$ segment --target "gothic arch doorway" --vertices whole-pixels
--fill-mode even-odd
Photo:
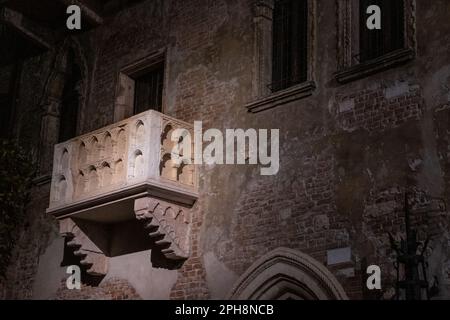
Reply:
[[[346,300],[348,298],[343,288],[337,280],[326,267],[311,257],[298,251],[286,248],[279,248],[270,252],[259,259],[240,277],[232,289],[229,295],[229,299],[236,300],[283,300],[287,299],[304,300]]]

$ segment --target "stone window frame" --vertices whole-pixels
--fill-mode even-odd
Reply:
[[[167,50],[165,49],[161,49],[150,54],[145,57],[133,62],[133,63],[123,66],[117,74],[115,99],[114,108],[114,123],[130,117],[134,115],[134,105],[135,83],[134,77],[155,65],[163,63],[164,67],[164,74],[161,113],[164,113],[166,106],[166,91],[168,80]]]
[[[356,56],[359,52],[359,0],[336,0],[337,12],[337,28],[338,32],[337,53],[338,70],[335,74],[336,80],[340,83],[346,83],[360,79],[410,61],[414,59],[417,51],[416,34],[416,0],[404,0],[405,27],[404,32],[404,48],[388,53],[382,56],[362,63],[356,60]]]
[[[314,79],[315,70],[316,12],[316,1],[312,0],[308,0],[308,31],[307,62],[308,68],[306,81],[288,88],[274,92],[268,87],[272,82],[272,25],[274,5],[274,0],[257,0],[254,5],[254,16],[253,20],[255,41],[254,46],[254,55],[252,87],[252,100],[245,105],[249,112],[256,113],[281,105],[310,96],[316,87]]]

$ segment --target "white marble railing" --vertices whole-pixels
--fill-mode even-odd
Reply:
[[[98,205],[112,200],[120,201],[121,195],[128,197],[145,192],[163,199],[175,201],[179,203],[191,205],[197,197],[197,170],[195,165],[175,165],[171,159],[171,154],[174,144],[171,140],[171,134],[174,129],[181,128],[193,131],[192,125],[151,110],[103,128],[59,144],[55,146],[49,212],[57,216],[61,214],[67,215],[80,209],[84,210],[91,204]]]

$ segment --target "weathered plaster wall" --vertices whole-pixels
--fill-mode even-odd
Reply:
[[[201,166],[200,197],[194,208],[191,242],[191,256],[178,271],[152,269],[148,251],[111,259],[111,272],[104,281],[116,278],[127,280],[141,298],[223,298],[236,280],[257,258],[280,246],[297,249],[312,256],[325,265],[339,278],[351,299],[364,297],[361,267],[368,264],[379,264],[384,271],[383,288],[390,289],[394,277],[387,232],[397,235],[404,229],[402,215],[402,189],[407,185],[417,187],[417,199],[422,193],[443,198],[450,204],[449,173],[449,154],[450,66],[449,45],[450,41],[449,2],[444,0],[433,1],[417,0],[417,57],[412,62],[345,85],[338,84],[332,75],[336,72],[336,2],[317,0],[315,68],[314,78],[317,87],[312,96],[257,114],[247,113],[244,104],[251,99],[254,42],[252,0],[145,1],[121,12],[96,29],[78,37],[86,57],[90,87],[79,133],[95,129],[113,122],[117,75],[121,68],[159,49],[166,49],[167,70],[164,104],[165,113],[187,121],[202,120],[205,128],[280,128],[280,170],[277,176],[260,176],[258,166]],[[48,185],[36,189],[26,222],[18,240],[14,263],[10,268],[7,298],[66,297],[64,292],[48,272],[60,274],[55,264],[60,253],[55,224],[44,212],[48,199]],[[431,243],[430,274],[437,277],[441,286],[440,296],[448,296],[450,265],[449,255],[448,212],[415,217],[416,225],[433,236]],[[49,66],[45,57],[28,61],[23,76],[21,98],[22,114],[34,107],[41,77]],[[19,123],[23,139],[38,135],[37,126],[24,119]],[[87,291],[101,298],[103,290],[101,286]],[[340,259],[338,248],[350,253],[350,259]],[[388,298],[393,294],[388,290],[382,293]]]

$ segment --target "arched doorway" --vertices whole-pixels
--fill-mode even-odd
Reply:
[[[270,252],[259,259],[239,278],[229,294],[229,298],[233,300],[284,300],[288,299],[303,300],[346,300],[348,298],[343,288],[337,280],[326,267],[311,257],[296,250],[285,248],[279,248]]]

